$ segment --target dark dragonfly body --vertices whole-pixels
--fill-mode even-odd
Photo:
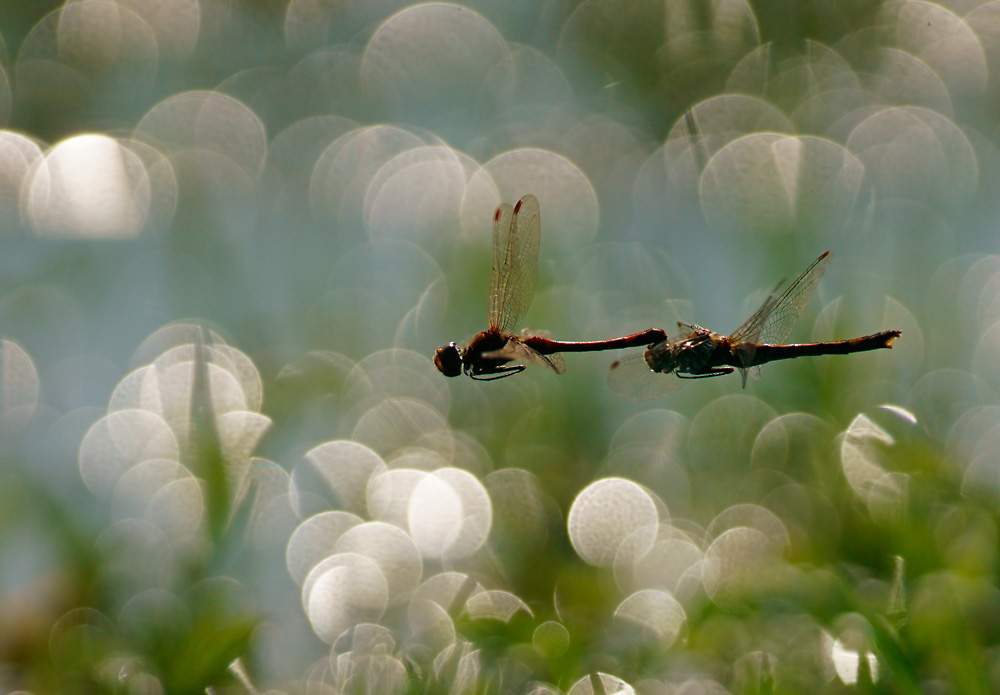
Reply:
[[[725,375],[739,369],[744,387],[748,375],[755,379],[759,378],[759,367],[769,362],[808,356],[839,355],[889,348],[902,333],[897,330],[889,330],[853,339],[801,344],[783,344],[833,258],[828,250],[818,258],[779,296],[777,287],[754,314],[729,336],[724,336],[697,325],[678,323],[682,336],[672,341],[667,339],[650,347],[643,353],[626,357],[612,364],[608,384],[618,394],[631,399],[642,400],[662,397],[674,389],[680,382],[654,376],[672,374],[680,379],[707,378]]]

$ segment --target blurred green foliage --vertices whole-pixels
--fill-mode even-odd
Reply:
[[[1000,688],[998,382],[997,138],[998,16],[990,3],[559,2],[409,6],[399,3],[88,0],[0,4],[0,219],[5,248],[0,270],[0,684],[6,692],[613,693],[991,692]],[[565,339],[595,339],[694,319],[723,332],[738,324],[778,277],[791,276],[827,247],[838,259],[795,335],[806,341],[900,327],[904,334],[891,353],[774,363],[742,392],[736,377],[694,382],[663,403],[618,402],[603,384],[610,358],[570,354],[564,377],[536,368],[499,383],[446,382],[429,363],[435,346],[485,329],[491,208],[528,192],[541,199],[541,279],[527,320]],[[580,493],[607,479],[628,483],[584,509]],[[441,537],[468,550],[434,554]],[[324,442],[354,443],[322,458]]]

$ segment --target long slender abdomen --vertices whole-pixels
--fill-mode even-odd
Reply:
[[[523,338],[522,342],[530,347],[540,354],[547,355],[562,352],[587,352],[642,347],[666,341],[668,336],[662,329],[647,329],[646,331],[619,338],[600,341],[572,342],[566,341],[558,341],[538,336],[530,336]]]
[[[889,330],[853,339],[815,343],[779,345],[744,343],[732,347],[737,361],[743,358],[742,364],[735,364],[731,366],[746,367],[758,366],[773,361],[810,356],[841,355],[887,348],[891,349],[893,341],[900,337],[901,332],[897,330]]]

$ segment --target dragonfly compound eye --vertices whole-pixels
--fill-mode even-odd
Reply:
[[[452,342],[447,345],[437,349],[434,358],[434,363],[438,370],[446,376],[453,377],[460,375],[462,370],[462,360],[460,350],[456,343]]]

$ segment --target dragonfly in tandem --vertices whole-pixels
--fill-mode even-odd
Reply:
[[[611,364],[608,380],[611,390],[623,397],[634,400],[647,400],[662,397],[679,386],[682,379],[695,379],[722,376],[739,369],[744,387],[748,376],[759,380],[759,366],[769,362],[806,356],[839,355],[889,348],[902,332],[898,330],[888,330],[853,339],[801,344],[782,344],[813,294],[832,259],[832,251],[827,251],[820,256],[779,296],[780,283],[756,312],[729,336],[724,336],[697,325],[677,323],[682,335],[675,340],[664,339],[641,353],[628,356]]]
[[[527,194],[513,206],[504,202],[496,208],[493,220],[493,257],[488,306],[488,329],[477,334],[464,347],[452,342],[435,350],[434,364],[445,376],[454,377],[464,372],[476,380],[493,380],[510,376],[525,370],[525,363],[540,364],[560,374],[565,371],[565,364],[560,352],[586,352],[644,346],[650,348],[667,340],[667,334],[661,329],[651,329],[624,337],[600,341],[572,342],[558,341],[540,332],[522,331],[520,335],[515,333],[532,300],[537,279],[540,236],[540,210],[537,198]]]

